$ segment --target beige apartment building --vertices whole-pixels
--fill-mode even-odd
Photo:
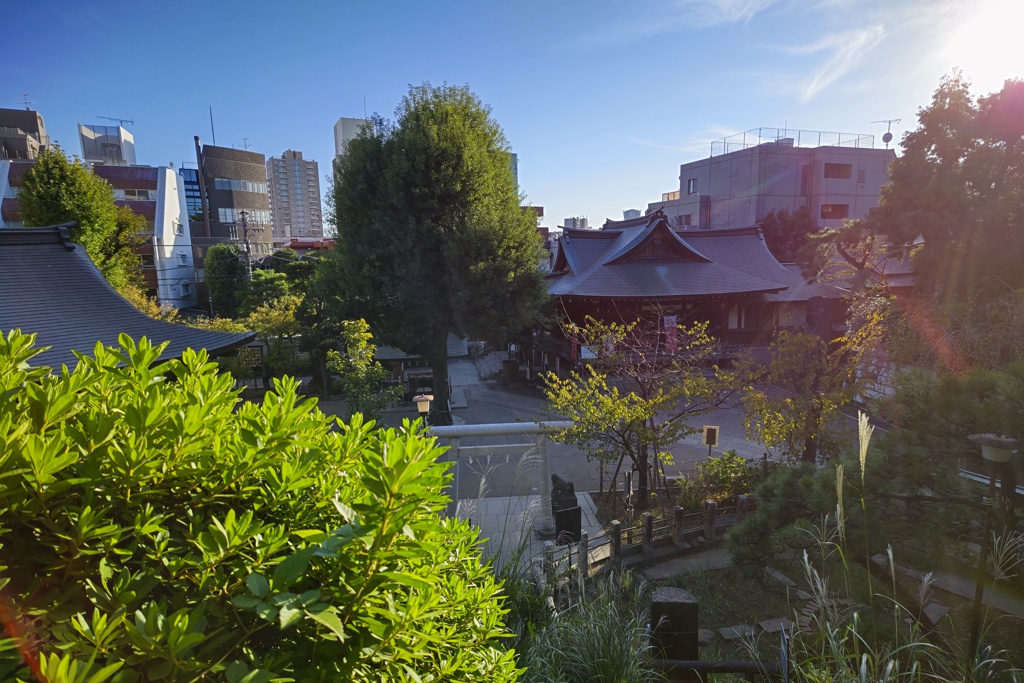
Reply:
[[[301,152],[288,150],[280,156],[267,159],[266,164],[273,229],[274,245],[285,244],[294,238],[319,239],[323,238],[323,227],[318,165],[316,161],[304,160]]]

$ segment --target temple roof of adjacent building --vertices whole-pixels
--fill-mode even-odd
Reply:
[[[769,251],[757,226],[720,230],[678,230],[671,228],[665,215],[657,213],[623,221],[609,221],[599,230],[566,230],[560,242],[549,277],[549,291],[555,296],[606,298],[674,298],[758,295],[769,301],[803,301],[815,296],[838,297],[841,291],[829,285],[807,283],[801,276],[779,263]]]
[[[153,319],[140,311],[111,287],[86,253],[84,247],[70,241],[67,225],[34,228],[0,229],[0,334],[14,329],[37,334],[36,347],[51,347],[35,357],[31,363],[58,368],[62,363],[72,366],[78,361],[73,351],[91,355],[97,341],[115,347],[122,332],[137,340],[144,336],[155,343],[170,342],[162,357],[167,358],[179,357],[187,348],[205,349],[213,356],[230,351],[251,341],[256,334],[214,332]]]

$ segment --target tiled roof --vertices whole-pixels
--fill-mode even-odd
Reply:
[[[90,355],[97,341],[109,346],[117,344],[119,334],[123,332],[137,340],[144,336],[155,343],[171,341],[164,354],[164,358],[180,356],[186,348],[206,348],[212,356],[224,353],[247,343],[256,336],[252,333],[231,333],[213,332],[152,319],[135,308],[109,285],[81,246],[67,240],[67,225],[42,228],[0,229],[0,334],[17,328],[26,333],[38,333],[36,345],[52,347],[32,359],[34,364],[57,368],[62,364],[74,365],[77,361],[73,349]]]
[[[654,215],[618,222],[609,221],[601,230],[566,230],[555,259],[554,271],[549,277],[549,290],[553,295],[604,298],[693,297],[751,294],[764,295],[767,301],[802,301],[817,295],[836,299],[841,291],[828,285],[809,284],[798,274],[787,269],[770,254],[757,227],[725,230],[673,231],[663,215]]]

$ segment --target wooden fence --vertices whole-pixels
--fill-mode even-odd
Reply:
[[[538,569],[547,585],[556,585],[559,581],[574,578],[583,580],[603,571],[628,563],[642,563],[653,559],[657,551],[663,550],[667,554],[685,554],[721,540],[727,528],[744,519],[756,507],[753,497],[742,495],[723,505],[707,500],[702,510],[691,513],[676,505],[671,518],[655,520],[651,513],[644,513],[635,525],[624,525],[618,520],[611,522],[603,532],[591,538],[587,532],[582,532],[578,543],[559,545],[549,541],[544,544],[543,558]]]

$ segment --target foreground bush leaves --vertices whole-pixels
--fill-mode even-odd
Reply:
[[[15,331],[0,339],[0,614],[7,627],[0,645],[0,679],[59,683],[224,680],[234,683],[263,683],[272,681],[515,680],[513,653],[497,646],[504,632],[496,582],[480,561],[475,531],[463,522],[439,519],[446,466],[434,462],[442,451],[412,423],[397,430],[379,430],[356,415],[348,424],[336,423],[296,396],[296,383],[286,377],[261,405],[239,402],[230,376],[220,374],[203,352],[186,352],[180,360],[158,361],[162,347],[123,336],[119,348],[96,347],[92,357],[82,356],[73,371],[31,367],[34,337]]]

